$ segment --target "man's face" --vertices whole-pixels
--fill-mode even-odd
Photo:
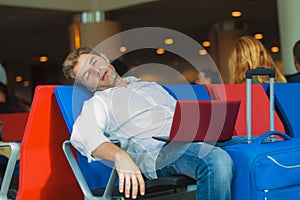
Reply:
[[[81,54],[76,65],[75,66],[73,70],[76,77],[76,80],[78,80],[91,90],[102,90],[114,87],[118,76],[115,69],[104,57],[91,54]]]

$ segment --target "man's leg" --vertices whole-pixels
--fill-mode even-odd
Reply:
[[[224,148],[224,147],[238,144],[247,144],[247,137],[245,136],[233,136],[231,140],[226,141],[222,142],[217,142],[215,146],[218,146]],[[256,137],[252,137],[252,140],[254,140],[258,137],[254,136]]]
[[[202,200],[227,200],[231,199],[231,184],[233,173],[233,164],[231,159],[227,153],[223,150],[221,148],[203,143],[194,143],[190,144],[170,144],[163,148],[158,157],[157,166],[159,169],[157,173],[159,177],[168,176],[174,174],[182,174],[197,180],[197,199]]]

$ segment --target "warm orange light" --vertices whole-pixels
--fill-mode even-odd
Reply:
[[[30,82],[28,81],[24,81],[23,83],[24,87],[28,87],[30,84]]]
[[[21,82],[23,80],[22,76],[19,75],[15,77],[15,81],[17,82]]]
[[[203,56],[207,54],[207,51],[203,49],[201,51],[200,49],[198,53],[200,53],[198,54]]]
[[[271,52],[276,53],[278,53],[280,51],[279,47],[275,46],[271,47]]]
[[[81,43],[80,45],[81,42],[80,41],[80,36],[79,25],[75,23],[74,26],[74,33],[75,47],[76,49],[80,47]]]
[[[165,50],[161,48],[158,48],[156,51],[157,54],[160,55],[164,54],[165,52]]]
[[[121,46],[120,48],[120,52],[124,53],[125,51],[126,53],[127,49],[125,46]]]
[[[172,38],[168,38],[164,40],[164,42],[165,44],[170,45],[174,43],[174,40]]]
[[[203,47],[210,47],[211,46],[211,42],[209,41],[203,41],[202,44]]]
[[[254,35],[254,38],[258,40],[264,39],[262,38],[264,37],[262,33],[258,33]]]
[[[231,16],[237,18],[237,17],[241,17],[242,16],[242,12],[237,10],[235,11],[233,11],[231,12]]]
[[[40,56],[39,60],[41,63],[46,62],[48,61],[48,57],[46,56]]]

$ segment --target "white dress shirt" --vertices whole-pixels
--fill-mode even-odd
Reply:
[[[151,138],[154,136],[167,136],[169,135],[174,113],[176,100],[164,89],[159,84],[152,82],[143,82],[134,77],[123,78],[129,83],[126,87],[116,87],[96,92],[92,98],[85,102],[81,113],[74,123],[71,139],[72,143],[83,155],[87,156],[89,161],[95,160],[91,153],[104,142],[110,142],[108,137],[122,137],[128,139],[129,143],[127,151],[139,167],[146,177],[150,179],[157,178],[156,172],[155,161],[158,154],[164,144],[165,143]]]

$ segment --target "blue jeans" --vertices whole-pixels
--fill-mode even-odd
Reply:
[[[197,191],[196,195],[198,200],[231,200],[231,184],[234,171],[233,163],[229,155],[221,148],[230,145],[242,143],[246,143],[246,137],[232,137],[230,141],[218,143],[214,145],[203,143],[170,143],[161,150],[156,163],[158,168],[157,173],[158,177],[163,177],[178,174],[182,174],[197,180]]]

